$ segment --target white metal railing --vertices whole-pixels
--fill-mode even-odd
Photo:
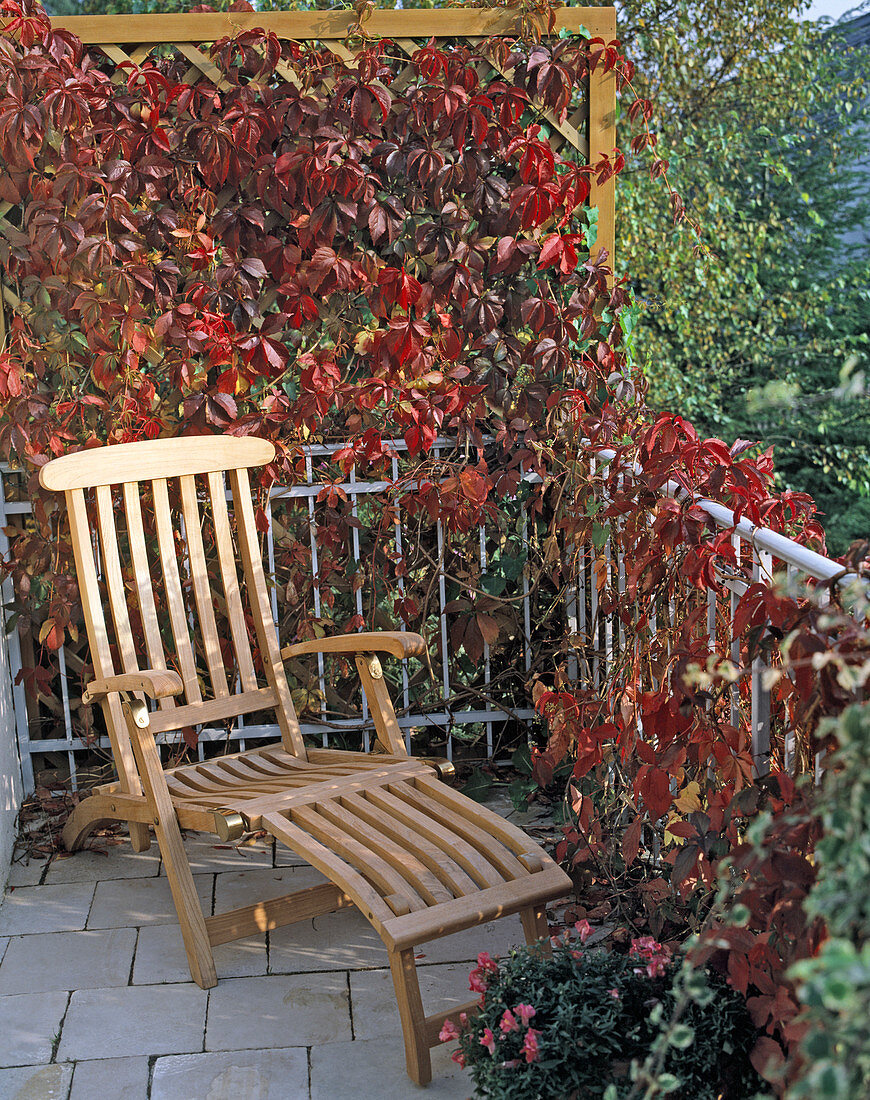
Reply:
[[[411,695],[407,661],[402,661],[401,696],[397,701],[398,721],[410,749],[410,730],[427,726],[443,732],[447,757],[453,759],[454,728],[483,725],[486,757],[492,758],[495,747],[494,729],[508,721],[531,722],[535,717],[535,709],[498,698],[491,690],[490,645],[485,644],[479,693],[485,697],[481,707],[458,706],[451,700],[464,686],[451,669],[444,569],[439,567],[437,594],[440,641],[443,653],[440,703],[420,709]],[[68,761],[71,785],[76,790],[78,783],[77,757],[97,746],[107,750],[110,744],[105,736],[90,744],[75,734],[71,715],[65,649],[58,650],[62,713],[52,722],[54,737],[32,736],[24,686],[19,683],[14,689],[16,731],[24,786],[28,793],[34,789],[34,755],[64,752]],[[267,502],[268,529],[265,535],[264,556],[266,569],[275,576],[276,550],[271,513],[284,501],[307,503],[315,617],[322,617],[321,594],[316,580],[319,568],[314,516],[316,497],[328,483],[319,478],[315,465],[317,458],[329,459],[342,445],[315,445],[306,448],[305,482],[291,486],[274,486]],[[320,737],[324,746],[328,746],[331,735],[362,728],[364,748],[367,752],[372,725],[363,696],[361,718],[338,718],[328,715],[323,701],[319,721],[301,722],[302,733]],[[237,749],[245,749],[247,739],[280,737],[278,725],[250,724],[240,717],[234,729],[203,727],[198,729],[200,759],[207,743],[230,740]],[[391,440],[393,481],[366,481],[357,479],[354,471],[338,486],[349,498],[354,517],[363,499],[391,489],[399,479],[399,454],[407,449],[404,440]],[[0,553],[8,560],[9,538],[3,532],[12,517],[27,517],[33,512],[29,500],[9,501],[4,489],[12,470],[6,465],[0,465]],[[522,583],[522,649],[525,670],[531,667],[531,594],[526,563]],[[22,654],[17,631],[10,633],[10,672],[13,682],[21,678]],[[479,529],[479,562],[484,574],[488,565],[488,532],[482,525]],[[317,656],[317,684],[321,700],[326,697],[326,669],[322,654]],[[393,535],[397,554],[403,554],[401,518],[397,510]],[[438,438],[432,452],[435,459],[454,447],[452,439]],[[360,559],[359,531],[352,527],[350,551],[355,561]],[[3,586],[4,604],[13,600],[12,584],[8,577]],[[437,529],[439,560],[443,563],[444,535],[439,522]],[[272,585],[272,610],[277,625],[279,621],[277,593]],[[356,614],[363,614],[362,591],[354,593]],[[524,542],[529,535],[524,524]]]
[[[792,582],[802,578],[829,584],[835,582],[844,589],[858,581],[858,575],[845,569],[843,565],[803,546],[792,539],[764,526],[759,526],[744,518],[736,520],[732,509],[708,498],[694,497],[692,502],[704,511],[715,526],[732,532],[732,542],[739,559],[744,542],[751,549],[751,582],[774,582],[777,565],[784,566],[787,578]],[[770,732],[771,692],[765,677],[767,666],[763,656],[753,658],[750,676],[750,730],[755,776],[768,774],[771,754]],[[729,593],[729,621],[733,623],[737,602],[750,586],[743,578],[720,575],[720,580]],[[708,630],[715,648],[716,612],[719,595],[714,589],[708,589]],[[669,481],[661,488],[662,495],[686,497],[685,489],[675,481]],[[795,739],[792,734],[786,742],[783,764],[787,771],[792,765]],[[735,665],[740,666],[740,641],[731,632],[730,657]],[[612,449],[601,449],[596,452],[599,461],[609,464],[617,455]],[[738,694],[736,687],[732,691],[732,720],[736,725]],[[634,462],[630,468],[640,473],[640,466]],[[818,778],[820,763],[817,755],[816,772]]]
[[[486,755],[493,757],[495,727],[511,719],[527,724],[535,715],[534,709],[494,698],[491,691],[491,657],[489,644],[484,647],[481,683],[485,706],[458,709],[450,704],[456,684],[450,669],[446,580],[443,566],[443,530],[437,525],[439,569],[437,584],[439,631],[443,654],[440,703],[431,708],[415,708],[410,689],[407,662],[403,662],[398,720],[410,745],[410,729],[429,726],[443,731],[447,756],[453,755],[453,728],[477,724],[485,727]],[[589,658],[579,667],[576,649],[569,651],[567,674],[599,689],[609,663],[637,639],[626,639],[624,623],[614,624],[612,616],[600,614],[595,565],[622,591],[625,583],[625,565],[609,538],[599,552],[590,547],[582,551],[577,575],[566,591],[564,618],[567,634],[589,641]],[[736,551],[754,580],[772,580],[778,562],[793,577],[848,584],[857,578],[839,564],[774,531],[742,519],[735,523],[733,510],[703,497],[695,500],[717,527],[732,531]],[[16,630],[8,638],[17,736],[24,785],[29,793],[34,787],[33,756],[43,753],[65,753],[74,789],[77,784],[77,756],[94,747],[75,735],[71,716],[65,650],[58,651],[62,714],[54,723],[56,737],[32,737],[23,683],[19,683],[23,655]],[[332,456],[339,444],[307,447],[304,484],[273,487],[267,506],[268,529],[265,536],[266,567],[275,574],[276,552],[271,511],[283,501],[307,502],[312,565],[314,614],[320,618],[322,610],[318,583],[318,550],[315,537],[315,499],[326,483],[318,478],[314,460]],[[770,770],[770,690],[766,682],[764,661],[758,656],[752,664],[750,683],[752,751],[757,776]],[[352,470],[340,487],[349,499],[354,517],[365,497],[391,489],[399,479],[398,453],[406,448],[403,439],[390,442],[397,454],[392,461],[393,481],[361,481]],[[739,577],[722,577],[725,595],[709,588],[707,628],[715,643],[717,614],[725,614],[729,623],[748,582]],[[243,749],[247,739],[279,736],[277,725],[245,724],[241,718],[236,729],[203,728],[198,731],[201,757],[208,742],[230,740]],[[9,501],[4,487],[10,469],[0,465],[0,553],[8,558],[9,542],[5,529],[11,517],[28,517],[32,508],[28,500]],[[321,737],[325,746],[333,733],[360,728],[360,718],[330,718],[323,703],[319,720],[302,723],[303,733]],[[523,666],[527,674],[532,666],[532,606],[527,562],[521,581]],[[479,527],[479,565],[485,575],[488,565],[487,530]],[[317,681],[322,700],[326,695],[326,671],[322,655],[317,658]],[[371,722],[363,699],[362,718],[365,749],[369,747]],[[394,533],[396,553],[403,554],[401,518],[397,510]],[[740,665],[740,640],[729,636],[729,656]],[[450,439],[438,438],[433,452],[436,458],[454,446]],[[351,550],[354,561],[360,558],[359,531],[351,528]],[[600,450],[596,460],[606,464],[616,456],[612,450]],[[662,492],[683,496],[682,487],[669,482]],[[11,580],[3,583],[4,603],[12,600]],[[272,604],[276,624],[279,619],[277,593],[273,585]],[[523,544],[528,547],[528,518],[523,511]],[[738,719],[738,695],[735,689],[732,699],[732,718]],[[354,593],[356,613],[362,614],[362,591]],[[654,635],[658,626],[653,614],[648,628]],[[658,611],[674,617],[673,604]],[[786,744],[786,766],[795,746]],[[108,739],[102,738],[99,747],[108,748]]]

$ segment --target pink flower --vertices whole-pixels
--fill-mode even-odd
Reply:
[[[506,1008],[499,1025],[500,1029],[504,1035],[511,1032],[520,1030],[520,1026],[512,1012]]]
[[[532,1006],[524,1004],[519,1004],[514,1007],[513,1011],[522,1021],[523,1025],[527,1027],[529,1026],[529,1022],[536,1014],[536,1009]]]
[[[668,960],[666,956],[658,956],[648,961],[646,968],[646,973],[648,977],[653,978],[665,975]]]
[[[575,929],[580,937],[581,944],[585,944],[586,941],[593,932],[593,928],[585,918],[575,923]]]
[[[507,1069],[512,1069],[517,1067],[521,1064],[520,1060],[515,1058],[516,1059],[511,1059],[502,1063],[502,1068]]]
[[[527,1063],[533,1063],[539,1059],[538,1036],[542,1033],[530,1027],[526,1034],[522,1049]]]
[[[474,992],[485,994],[488,985],[484,979],[483,973],[479,967],[470,972],[469,979],[469,989]]]
[[[440,1042],[446,1042],[460,1038],[460,1032],[456,1025],[450,1018],[445,1020],[438,1037]]]
[[[614,988],[609,990],[609,994],[615,999],[620,999],[620,995],[618,989]]]
[[[491,1029],[489,1027],[485,1028],[482,1036],[478,1042],[487,1049],[492,1056],[495,1052],[495,1037]]]
[[[631,950],[631,955],[637,957],[646,962],[646,967],[635,968],[634,972],[639,975],[644,973],[651,978],[659,977],[665,974],[667,966],[671,956],[671,949],[657,942],[650,936],[645,936],[632,941]]]
[[[496,973],[498,968],[497,963],[487,952],[481,952],[477,957],[478,966],[483,972]]]
[[[455,1050],[451,1056],[451,1060],[458,1064],[461,1068],[465,1068],[465,1057],[464,1053],[460,1050]]]

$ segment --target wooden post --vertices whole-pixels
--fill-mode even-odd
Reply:
[[[612,157],[616,141],[616,85],[614,72],[605,73],[601,64],[590,77],[589,88],[589,118],[588,127],[589,163],[594,165],[604,153]],[[607,250],[609,266],[615,271],[615,180],[612,178],[599,185],[593,177],[588,204],[598,207],[598,229],[597,240],[591,251],[592,257],[596,257],[602,248]],[[607,43],[616,37],[616,17],[614,8],[603,8],[598,10],[605,27],[597,32]]]

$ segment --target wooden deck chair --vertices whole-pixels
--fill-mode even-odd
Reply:
[[[446,1016],[472,1010],[475,1002],[427,1017],[423,1010],[414,959],[416,946],[503,915],[519,913],[529,943],[546,936],[545,903],[568,892],[571,881],[546,853],[517,828],[444,784],[432,764],[407,755],[376,652],[403,657],[424,654],[423,638],[411,633],[362,633],[291,645],[280,652],[263,570],[247,469],[272,461],[274,446],[256,438],[202,437],[141,442],[83,451],[49,462],[40,472],[43,487],[64,492],[95,677],[85,698],[101,703],[119,777],[79,804],[64,832],[65,845],[74,851],[100,822],[127,821],[134,850],[145,850],[155,833],[173,895],[192,977],[203,989],[217,984],[213,946],[356,904],[386,945],[403,1030],[408,1075],[420,1085],[431,1080],[430,1053]],[[226,839],[248,830],[266,830],[330,879],[325,884],[213,916],[203,916],[179,829],[213,832]],[[380,755],[305,747],[281,660],[319,651],[354,656],[375,726]],[[163,771],[155,735],[272,710],[281,733],[280,743]],[[253,622],[255,650],[247,628]]]

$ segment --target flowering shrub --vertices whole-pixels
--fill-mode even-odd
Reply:
[[[624,955],[581,946],[588,932],[580,921],[579,939],[561,939],[550,958],[537,947],[513,951],[508,959],[494,960],[482,953],[470,980],[471,989],[482,992],[480,1013],[456,1023],[448,1019],[440,1037],[460,1040],[453,1059],[470,1068],[478,1096],[506,1100],[553,1100],[624,1096],[631,1090],[630,1062],[643,1060],[675,1003],[671,985],[676,966],[669,949],[648,936],[636,939]],[[711,971],[706,987],[672,1031],[665,1070],[668,1095],[693,1100],[724,1097],[745,1100],[762,1084],[747,1058],[757,1035],[741,998]]]

